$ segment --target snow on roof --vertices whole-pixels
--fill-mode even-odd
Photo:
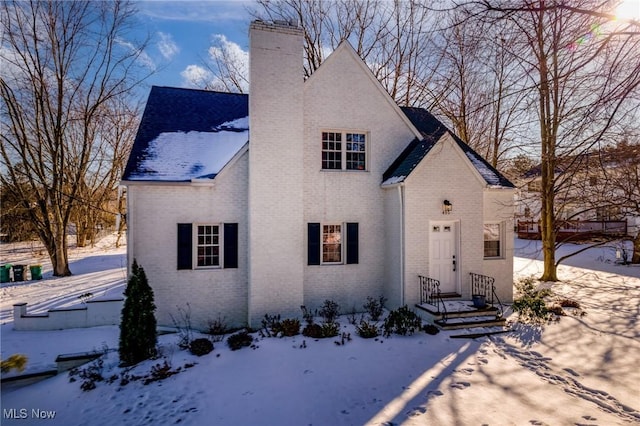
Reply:
[[[144,153],[144,158],[140,163],[137,170],[129,176],[129,180],[187,181],[193,179],[214,178],[220,171],[248,141],[248,116],[233,121],[227,122],[215,127],[211,132],[192,131],[186,132],[164,132],[150,142]]]
[[[391,185],[403,182],[406,177],[407,176],[402,175],[400,176],[394,176],[389,178],[384,181],[383,181],[382,185]]]
[[[195,179],[213,179],[220,171],[248,141],[248,95],[188,89],[152,86],[145,109],[123,176],[123,181],[157,181],[161,182],[188,181]]]
[[[503,187],[503,185],[500,178],[496,172],[488,167],[484,161],[482,161],[474,151],[469,150],[464,152],[476,169],[488,184],[497,187]]]

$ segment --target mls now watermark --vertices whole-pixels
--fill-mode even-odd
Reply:
[[[50,410],[33,409],[29,410],[25,408],[11,408],[9,409],[3,409],[3,418],[8,419],[54,419],[56,415],[56,411]]]

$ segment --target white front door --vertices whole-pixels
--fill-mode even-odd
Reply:
[[[456,222],[451,221],[447,222],[436,222],[432,221],[430,224],[430,251],[429,276],[440,281],[440,289],[442,293],[459,293],[458,279],[459,261],[457,254],[457,229]]]

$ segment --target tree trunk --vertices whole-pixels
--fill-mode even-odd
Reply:
[[[555,258],[555,213],[554,209],[555,185],[555,158],[556,154],[554,118],[557,110],[552,108],[552,96],[547,54],[544,43],[544,13],[541,10],[537,24],[537,40],[540,81],[539,86],[539,106],[541,146],[541,235],[544,264],[544,270],[540,281],[557,281]]]
[[[555,257],[555,245],[556,241],[555,228],[554,201],[553,194],[547,195],[542,198],[541,226],[541,234],[544,270],[540,281],[558,281],[556,270]],[[548,191],[553,192],[553,182],[545,184],[545,180],[544,176],[542,186]]]
[[[640,264],[640,230],[639,230],[636,235],[636,236],[633,241],[633,254],[631,262],[633,264]]]
[[[45,244],[49,254],[53,269],[53,276],[68,276],[72,275],[68,264],[67,235],[65,231],[66,227],[62,220],[54,224],[55,228],[53,234],[53,238]]]
[[[126,212],[125,197],[123,193],[122,187],[118,187],[117,210],[118,214],[117,227],[117,237],[115,245],[117,248],[120,247],[120,241],[126,227]]]

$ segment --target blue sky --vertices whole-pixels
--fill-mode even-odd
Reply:
[[[207,0],[203,1],[187,0],[177,1],[159,0],[135,1],[138,12],[137,17],[139,24],[138,35],[149,34],[152,38],[152,43],[145,52],[145,60],[157,72],[147,80],[145,85],[152,85],[182,87],[190,87],[185,76],[187,69],[194,75],[207,59],[212,38],[216,35],[224,35],[227,41],[243,52],[248,52],[248,28],[252,18],[250,11],[258,7],[253,0]],[[620,17],[635,19],[640,19],[640,0],[622,0],[616,10]]]
[[[140,1],[135,3],[138,10],[137,19],[140,24],[140,34],[147,33],[152,37],[152,42],[145,52],[147,59],[155,67],[156,73],[145,82],[150,85],[187,87],[182,73],[191,65],[201,65],[206,59],[213,34],[223,34],[228,41],[236,44],[244,51],[248,51],[248,26],[252,19],[247,9],[256,8],[252,1],[229,0],[187,1]]]

